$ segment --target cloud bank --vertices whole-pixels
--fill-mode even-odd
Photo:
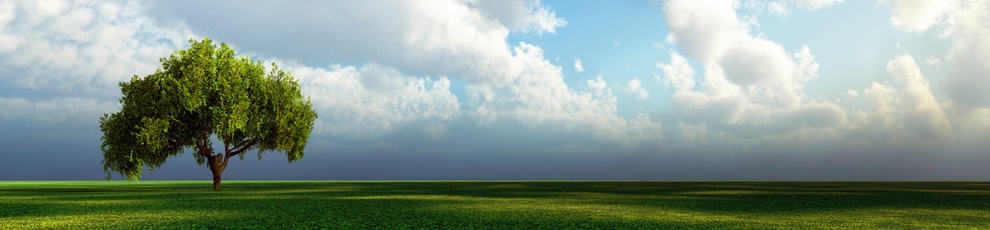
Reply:
[[[912,167],[938,153],[973,154],[988,146],[982,138],[990,135],[990,44],[990,0],[922,1],[888,0],[877,4],[890,12],[886,22],[899,35],[946,40],[947,50],[932,57],[904,49],[880,58],[866,86],[833,86],[834,95],[810,92],[817,80],[835,77],[822,70],[840,68],[815,56],[828,48],[766,36],[758,24],[766,11],[777,15],[816,13],[845,2],[841,0],[784,0],[762,1],[709,0],[667,0],[658,5],[664,28],[642,28],[667,32],[640,48],[661,54],[647,65],[657,81],[642,80],[649,72],[628,75],[608,69],[603,57],[581,53],[560,55],[540,41],[542,37],[568,36],[564,29],[581,25],[538,0],[323,1],[287,4],[277,1],[174,1],[152,2],[112,1],[0,1],[0,108],[0,124],[10,131],[24,123],[95,124],[98,116],[118,109],[119,81],[148,74],[159,67],[158,59],[187,46],[187,39],[208,37],[231,44],[235,49],[267,62],[275,62],[292,71],[319,113],[313,138],[318,152],[414,152],[418,154],[481,152],[495,156],[599,156],[622,156],[626,163],[637,157],[692,156],[688,161],[701,166],[711,158],[772,154],[795,165],[816,167],[809,159],[829,159],[849,165],[876,165],[887,159],[911,155],[905,164]],[[578,56],[595,63],[595,76],[565,76],[565,69],[584,74],[584,66]],[[92,129],[62,130],[90,134]],[[624,40],[621,47],[638,45]]]

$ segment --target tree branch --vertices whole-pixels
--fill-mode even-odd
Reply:
[[[207,141],[208,139],[207,132],[204,132],[202,135],[201,141],[197,143],[197,147],[198,146],[200,150],[200,154],[204,156],[209,158],[212,155],[209,150],[207,146]]]
[[[228,157],[228,158],[235,155],[239,154],[256,144],[257,144],[258,140],[258,139],[254,138],[256,139],[251,139],[251,141],[245,144],[239,148],[233,151]]]
[[[233,149],[238,149],[240,148],[245,144],[251,141],[253,139],[245,139],[238,143],[239,144],[234,145]]]

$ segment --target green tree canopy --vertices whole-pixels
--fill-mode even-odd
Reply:
[[[258,150],[259,160],[263,152],[274,151],[283,152],[290,163],[302,158],[316,115],[308,98],[302,97],[299,84],[288,71],[281,70],[274,63],[267,75],[263,64],[246,56],[235,57],[235,51],[223,43],[218,47],[208,38],[201,41],[190,40],[191,48],[176,51],[168,57],[160,59],[162,67],[146,77],[133,76],[130,82],[120,82],[122,107],[119,112],[103,116],[100,120],[100,127],[103,133],[101,148],[104,156],[103,164],[109,180],[114,171],[129,179],[139,179],[145,165],[151,170],[161,166],[167,159],[183,153],[186,148],[193,150],[196,161],[209,167],[214,177],[214,189],[220,190],[220,176],[232,156],[243,156],[246,151]],[[214,135],[224,146],[223,152],[214,153],[211,140]]]

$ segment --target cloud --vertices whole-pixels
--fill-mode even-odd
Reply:
[[[948,139],[952,134],[951,126],[946,118],[941,106],[935,99],[932,93],[928,82],[921,73],[914,59],[909,55],[903,54],[897,56],[888,62],[887,67],[888,73],[898,82],[903,86],[903,91],[899,101],[904,104],[904,110],[907,114],[905,118],[905,124],[910,131],[927,139]]]
[[[334,66],[329,69],[314,68],[296,64],[285,65],[299,78],[304,95],[310,98],[319,116],[314,129],[314,134],[334,137],[357,138],[374,138],[399,128],[411,128],[418,129],[429,135],[439,135],[444,133],[445,127],[442,122],[453,120],[459,116],[460,110],[458,99],[450,92],[450,81],[445,78],[433,79],[404,76],[396,70],[372,63],[359,68],[352,66]]]
[[[750,25],[737,18],[734,8],[739,6],[729,1],[685,1],[671,0],[664,5],[665,18],[670,32],[669,37],[687,57],[700,61],[705,66],[704,77],[695,90],[694,72],[684,57],[671,53],[671,64],[661,63],[656,65],[664,72],[663,82],[669,87],[673,86],[675,91],[671,99],[675,110],[685,121],[695,124],[705,124],[710,128],[727,131],[739,137],[755,137],[785,134],[806,128],[819,129],[839,126],[846,122],[844,109],[832,103],[815,101],[805,102],[802,90],[804,84],[817,76],[819,65],[806,45],[790,56],[781,45],[764,38],[752,36],[748,32]],[[816,116],[800,116],[811,114]]]
[[[949,97],[961,104],[969,106],[986,108],[990,107],[990,90],[986,90],[990,82],[990,56],[990,29],[990,15],[986,9],[990,9],[990,1],[961,1],[951,13],[952,46],[946,59],[946,65],[949,69],[949,73],[945,83],[945,89]]]
[[[793,4],[801,8],[813,11],[843,2],[845,0],[777,0],[764,3],[766,10],[773,14],[782,16],[790,13],[790,4]],[[762,10],[764,2],[758,1],[747,1],[746,4],[756,5],[755,8]]]
[[[880,3],[891,8],[892,12],[889,20],[892,25],[899,29],[911,32],[922,32],[945,19],[945,14],[951,7],[953,1],[947,0],[931,1],[909,0],[881,0]]]
[[[186,39],[199,37],[195,31],[229,43],[244,54],[270,62],[277,62],[300,78],[303,93],[310,97],[319,115],[314,134],[321,136],[364,139],[378,138],[398,130],[419,130],[430,136],[446,135],[449,124],[461,118],[474,120],[482,125],[506,121],[549,130],[574,131],[597,141],[627,145],[650,140],[661,140],[660,125],[643,114],[627,119],[617,116],[614,96],[601,78],[589,87],[594,92],[573,90],[564,83],[560,67],[549,63],[540,48],[526,43],[511,45],[506,42],[509,33],[553,33],[567,22],[537,1],[452,1],[349,1],[313,2],[305,4],[282,4],[272,1],[246,3],[235,1],[196,2],[196,8],[188,8],[191,2],[155,2],[146,7],[139,2],[67,2],[63,1],[14,3],[0,0],[0,5],[14,7],[0,9],[0,40],[7,41],[0,45],[0,64],[10,86],[54,92],[53,103],[77,100],[102,102],[119,98],[116,83],[131,76],[148,74],[159,66],[157,59],[186,46]],[[468,100],[464,102],[451,93],[452,78],[464,80]],[[39,99],[5,100],[19,106]],[[7,113],[4,119],[31,119],[25,116]],[[340,63],[327,68],[312,67],[326,63]],[[306,29],[285,25],[306,25]]]
[[[990,135],[990,108],[973,107],[949,101],[941,104],[948,120],[952,122],[952,130],[956,141],[963,142],[968,142],[974,146],[986,145],[986,140],[983,138]]]
[[[584,70],[581,60],[578,58],[574,58],[574,68],[576,72],[583,72]]]
[[[497,19],[503,24],[513,30],[524,32],[551,33],[555,33],[556,28],[562,27],[568,24],[566,20],[557,17],[555,13],[548,7],[541,5],[539,0],[467,0],[467,5],[477,8],[484,16]]]
[[[385,91],[383,92],[393,91],[402,88],[404,85],[404,78],[399,71],[389,67],[380,65],[376,63],[369,63],[360,68],[360,82],[363,88],[373,91]]]
[[[488,84],[499,87],[511,82],[523,72],[520,57],[514,56],[513,49],[506,41],[510,31],[553,32],[567,23],[537,1],[524,0],[508,1],[481,1],[433,0],[393,1],[372,0],[368,1],[322,1],[303,4],[283,4],[278,1],[245,2],[237,1],[176,1],[156,2],[151,13],[161,22],[184,22],[196,31],[200,31],[267,56],[288,58],[309,65],[322,65],[326,63],[352,63],[375,62],[415,76],[445,76],[462,79],[473,84]],[[305,25],[306,29],[286,25]],[[283,16],[291,13],[292,17]]]
[[[645,99],[649,97],[649,92],[643,88],[642,87],[642,83],[638,78],[634,78],[634,79],[629,80],[626,85],[625,91],[641,99]]]
[[[6,86],[53,92],[63,95],[93,94],[108,97],[117,93],[117,82],[128,79],[134,74],[150,73],[158,67],[158,59],[169,54],[195,35],[181,28],[167,28],[159,26],[140,14],[145,8],[133,2],[72,1],[44,1],[0,2],[0,37],[0,74],[6,77],[0,79]]]
[[[108,113],[112,111],[119,110],[119,104],[114,101],[103,101],[92,98],[75,97],[71,97],[47,99],[35,99],[19,97],[0,97],[0,108],[4,108],[0,113],[0,121],[9,122],[12,120],[21,121],[29,120],[55,124],[60,124],[68,121],[94,124],[104,113]]]
[[[63,1],[31,1],[14,3],[4,0],[0,5],[0,40],[12,41],[13,47],[0,47],[0,70],[6,77],[0,80],[11,84],[6,87],[32,89],[26,97],[1,98],[0,105],[14,110],[6,110],[0,117],[5,120],[38,120],[48,122],[64,122],[78,116],[94,122],[101,114],[117,111],[119,94],[117,83],[136,75],[143,76],[160,67],[158,59],[187,46],[186,39],[198,37],[181,25],[163,25],[143,15],[147,8],[132,2],[119,5],[115,2]],[[327,69],[309,67],[292,61],[277,61],[302,80],[302,92],[311,98],[319,114],[316,134],[336,137],[343,136],[359,138],[375,137],[398,128],[420,129],[431,135],[440,135],[446,127],[439,123],[452,120],[460,114],[458,100],[450,91],[450,80],[444,77],[430,78],[417,78],[406,76],[396,69],[372,62],[359,67],[350,66]]]
[[[886,68],[895,85],[873,82],[870,88],[863,90],[862,97],[872,110],[852,112],[850,126],[844,141],[855,146],[870,146],[884,148],[896,146],[900,148],[931,148],[938,149],[945,145],[954,145],[958,147],[965,145],[977,146],[984,144],[973,140],[976,137],[990,133],[990,120],[980,116],[990,113],[990,109],[971,107],[951,101],[937,102],[928,81],[922,74],[914,58],[906,53],[894,57],[888,61]]]
[[[945,90],[949,97],[957,103],[975,107],[990,107],[990,93],[983,87],[990,84],[990,76],[984,73],[990,72],[990,65],[986,64],[986,60],[990,60],[990,44],[984,42],[990,39],[990,26],[985,22],[990,20],[990,14],[986,13],[990,5],[990,1],[980,0],[934,1],[923,1],[889,0],[880,3],[891,8],[890,23],[896,28],[903,31],[919,33],[925,31],[935,25],[944,25],[944,30],[936,36],[951,38],[951,48],[944,61],[945,66],[949,67],[949,74],[945,82]],[[942,66],[942,60],[934,59],[926,60],[926,64],[933,65],[936,69]]]
[[[849,97],[855,97],[859,96],[859,95],[858,91],[854,90],[850,90],[852,89],[848,90],[847,89],[846,95]]]
[[[806,8],[810,10],[815,10],[843,2],[845,0],[792,0],[790,1],[799,6]]]
[[[704,1],[682,0],[671,0],[664,4],[663,11],[667,28],[670,32],[668,41],[676,44],[685,55],[699,60],[706,63],[720,59],[723,52],[737,36],[744,36],[744,28],[740,23],[733,8],[733,0],[708,0]]]
[[[498,88],[485,85],[471,85],[466,88],[468,108],[472,108],[465,112],[481,126],[486,126],[500,120],[518,122],[530,128],[548,129],[562,132],[577,133],[598,142],[629,146],[644,143],[657,143],[664,138],[660,131],[661,125],[645,116],[638,116],[630,121],[617,116],[616,99],[600,76],[594,81],[588,79],[587,83],[592,92],[581,92],[570,89],[564,82],[560,67],[553,65],[543,57],[543,51],[538,47],[523,43],[515,48],[516,55],[524,58],[524,72],[506,87]]]
[[[672,87],[677,90],[685,90],[692,89],[695,85],[694,75],[695,75],[694,69],[689,65],[687,59],[676,53],[670,53],[671,60],[670,64],[659,62],[656,65],[657,68],[661,69],[663,73],[662,82],[666,87]]]
[[[607,93],[605,90],[607,89],[607,84],[603,79],[601,75],[599,75],[596,80],[587,80],[587,84],[588,86],[592,91],[596,97],[600,97],[605,93],[611,94],[610,89]]]
[[[744,36],[740,36],[738,41],[725,51],[725,55],[721,60],[719,64],[725,71],[728,78],[734,83],[744,86],[761,83],[769,83],[778,82],[792,76],[794,72],[795,64],[780,45],[765,39]]]
[[[3,31],[5,27],[7,27],[8,23],[16,17],[15,6],[13,2],[9,1],[0,1],[0,31]]]

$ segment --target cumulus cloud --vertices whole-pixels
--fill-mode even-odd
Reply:
[[[645,99],[649,97],[649,92],[643,88],[642,87],[642,83],[638,78],[634,78],[634,79],[629,80],[626,85],[625,91],[641,99]]]
[[[932,93],[928,82],[922,75],[913,58],[909,55],[903,54],[896,57],[888,62],[887,67],[888,73],[898,82],[903,86],[900,101],[904,106],[906,113],[905,121],[908,128],[913,133],[921,135],[925,138],[932,139],[946,139],[952,135],[951,127],[942,110],[941,106],[935,99]]]
[[[688,1],[670,0],[664,6],[665,17],[670,33],[669,37],[686,56],[699,61],[705,66],[704,76],[698,88],[694,89],[694,72],[683,57],[672,53],[671,64],[662,63],[656,64],[664,73],[663,83],[676,89],[672,97],[673,107],[686,121],[705,124],[710,128],[722,129],[740,137],[754,137],[783,134],[806,128],[818,129],[838,126],[846,122],[844,109],[829,102],[804,101],[802,89],[805,83],[816,77],[819,66],[807,45],[791,55],[780,45],[767,39],[748,34],[749,25],[738,18],[735,12],[738,5],[731,1]]]
[[[670,53],[671,63],[657,62],[656,67],[662,70],[663,76],[660,80],[666,87],[672,87],[677,90],[684,90],[693,88],[695,85],[694,75],[695,75],[694,69],[690,66],[686,58],[676,53]]]
[[[577,133],[602,142],[629,145],[664,142],[673,133],[696,144],[715,141],[738,143],[773,140],[782,143],[811,136],[822,137],[849,129],[849,137],[869,136],[884,144],[909,138],[943,140],[965,135],[987,134],[990,94],[983,86],[990,85],[988,48],[987,1],[958,1],[935,15],[929,24],[924,20],[904,19],[894,27],[907,31],[923,30],[944,24],[952,39],[951,52],[942,59],[949,74],[944,84],[949,101],[935,101],[934,87],[921,74],[912,56],[899,55],[886,64],[893,84],[875,83],[863,91],[847,91],[848,100],[863,100],[873,105],[870,111],[847,111],[829,100],[804,96],[804,85],[818,76],[819,64],[808,46],[793,51],[753,31],[755,18],[737,13],[743,3],[729,0],[694,1],[670,0],[663,5],[670,41],[681,53],[671,52],[669,61],[656,63],[658,82],[672,91],[671,104],[675,117],[668,130],[661,129],[661,122],[648,115],[619,116],[615,96],[602,75],[574,87],[566,85],[560,66],[548,62],[540,47],[526,43],[508,44],[509,33],[554,33],[567,22],[538,1],[405,1],[317,2],[302,6],[263,1],[250,4],[232,1],[206,2],[201,8],[183,9],[184,2],[155,2],[149,9],[137,2],[42,1],[18,2],[0,0],[0,67],[5,87],[44,94],[38,97],[0,97],[0,106],[13,109],[0,113],[2,120],[38,119],[57,122],[71,119],[53,114],[100,114],[114,110],[118,81],[152,72],[158,65],[157,59],[186,46],[185,40],[207,30],[211,37],[234,44],[243,52],[284,64],[301,79],[304,93],[311,98],[320,115],[316,130],[318,136],[376,138],[399,129],[415,129],[432,136],[444,135],[449,124],[463,118],[485,127],[500,122],[514,122],[529,128]],[[650,97],[639,78],[611,86],[643,99]],[[796,6],[816,10],[842,1],[777,1],[784,7]],[[466,84],[463,98],[455,97],[450,86],[459,79]],[[925,18],[926,13],[907,11],[890,17]],[[573,69],[578,72],[584,71],[580,58],[574,58]],[[299,17],[277,17],[269,12],[289,12]],[[304,20],[311,30],[290,27]],[[232,14],[213,14],[220,8],[231,10]],[[908,7],[892,1],[891,8]],[[348,63],[323,68],[328,63]],[[895,136],[900,131],[914,136]]]
[[[587,84],[588,86],[592,91],[596,97],[600,97],[605,93],[611,94],[611,90],[607,91],[607,84],[603,79],[601,75],[599,75],[596,80],[587,80]]]
[[[418,129],[429,135],[444,135],[448,123],[466,115],[483,125],[502,120],[514,121],[530,127],[546,127],[550,130],[577,131],[602,142],[630,144],[638,141],[662,139],[659,123],[644,115],[627,119],[617,116],[614,97],[602,78],[589,83],[589,91],[575,91],[564,83],[560,67],[547,62],[540,47],[524,43],[507,44],[508,33],[553,33],[567,22],[538,1],[343,1],[315,2],[304,4],[283,4],[273,1],[245,3],[237,1],[191,2],[154,2],[148,7],[139,2],[38,1],[20,3],[0,0],[0,50],[4,76],[16,76],[2,79],[13,87],[63,92],[86,102],[109,101],[118,97],[116,83],[131,76],[148,74],[158,67],[157,59],[186,46],[186,39],[199,37],[194,30],[230,44],[243,53],[280,63],[301,79],[302,92],[311,98],[319,116],[315,134],[334,137],[375,138],[398,129]],[[451,93],[449,77],[466,81],[467,105]],[[23,107],[36,99],[11,99],[2,102]],[[28,119],[21,115],[6,112],[3,119]],[[327,63],[365,63],[316,68]],[[55,104],[77,99],[51,99]],[[306,29],[285,25],[307,25]]]
[[[498,88],[485,85],[472,85],[467,87],[468,100],[467,105],[474,108],[466,112],[480,125],[485,126],[499,120],[508,120],[521,123],[531,128],[542,128],[580,133],[603,143],[613,143],[626,146],[647,142],[656,142],[664,139],[660,131],[661,124],[644,116],[638,116],[634,119],[627,120],[617,116],[616,99],[600,76],[594,81],[588,79],[587,83],[592,92],[580,92],[569,88],[563,80],[561,68],[552,64],[543,57],[543,51],[538,47],[523,43],[514,49],[517,55],[525,58],[524,72],[506,87]]]
[[[725,56],[721,60],[719,64],[725,71],[728,78],[734,83],[744,86],[761,83],[769,83],[778,82],[787,78],[792,77],[795,66],[794,62],[787,54],[783,47],[775,43],[765,39],[746,36],[740,36],[736,43],[724,52]]]
[[[0,118],[7,120],[39,120],[49,122],[64,122],[71,116],[87,117],[91,121],[103,114],[115,111],[119,94],[117,83],[136,75],[143,76],[159,68],[158,58],[167,56],[174,50],[187,47],[186,39],[198,37],[181,25],[162,25],[141,14],[147,9],[131,1],[120,5],[116,2],[62,1],[37,1],[19,2],[1,1],[0,8],[0,39],[11,47],[0,47],[0,70],[8,87],[23,88],[48,92],[37,98],[1,98],[0,105],[6,108]],[[444,126],[437,123],[454,119],[460,113],[458,100],[450,92],[450,81],[442,76],[436,79],[410,77],[393,68],[372,62],[359,68],[352,66],[323,69],[294,64],[284,65],[302,80],[303,92],[311,98],[320,115],[316,133],[329,136],[374,137],[397,128],[420,128],[434,136],[443,133]]]
[[[303,93],[310,98],[319,116],[314,129],[315,134],[338,137],[361,138],[376,137],[395,129],[404,128],[417,128],[430,135],[442,134],[446,128],[442,123],[459,117],[460,111],[458,99],[450,92],[450,81],[445,78],[433,79],[404,76],[394,69],[371,63],[359,68],[352,66],[333,66],[329,69],[314,68],[296,64],[287,66],[300,79]]]
[[[471,6],[478,8],[483,15],[487,17],[497,19],[501,23],[513,30],[524,32],[551,33],[555,33],[557,28],[565,26],[567,21],[559,17],[548,7],[541,5],[539,0],[467,0],[466,3]]]
[[[196,37],[193,33],[180,27],[167,27],[158,25],[140,13],[146,9],[137,2],[99,1],[64,1],[60,0],[42,1],[14,1],[0,0],[0,78],[0,90],[8,94],[0,98],[0,125],[6,125],[37,122],[63,128],[59,133],[69,133],[80,131],[74,127],[82,126],[90,130],[101,115],[118,110],[120,93],[118,83],[135,75],[149,74],[159,67],[158,59],[169,54],[178,47],[184,46],[189,38]]]
[[[354,2],[334,1],[292,5],[266,1],[249,3],[222,1],[196,4],[197,8],[189,10],[184,2],[157,2],[154,7],[156,16],[161,22],[178,17],[196,31],[210,31],[219,38],[272,57],[294,57],[300,64],[368,62],[364,67],[344,67],[323,72],[314,68],[315,77],[307,77],[303,85],[314,84],[311,89],[321,96],[318,104],[314,93],[314,104],[322,105],[327,113],[343,113],[329,116],[326,121],[345,130],[355,130],[346,124],[373,130],[363,135],[374,136],[397,127],[428,120],[444,121],[462,112],[482,127],[502,120],[518,122],[529,127],[545,127],[562,130],[581,130],[596,139],[608,142],[620,142],[633,133],[632,123],[649,121],[638,118],[627,120],[616,115],[615,98],[602,79],[588,85],[592,92],[582,92],[571,89],[563,80],[561,68],[548,62],[539,47],[522,42],[514,45],[507,43],[509,33],[552,33],[567,23],[549,8],[533,0],[505,1],[366,1]],[[450,94],[449,81],[441,77],[456,78],[465,81],[466,100],[459,100]],[[270,26],[269,30],[245,29],[266,25],[291,25],[306,24],[308,29],[300,30],[294,27]],[[410,76],[439,76],[442,80],[426,80],[422,83],[409,82]],[[292,42],[272,43],[272,34],[292,39]],[[291,12],[294,17],[282,17],[269,12]],[[344,98],[355,103],[330,102],[334,97]],[[216,14],[218,8],[238,15]],[[358,121],[343,119],[352,117],[368,117]],[[575,64],[576,70],[583,70],[583,66]],[[336,79],[318,81],[309,79]]]
[[[699,60],[706,63],[720,59],[721,55],[734,39],[745,34],[744,27],[739,21],[733,6],[733,0],[710,0],[702,1],[680,0],[670,0],[665,3],[663,9],[666,24],[669,31],[668,41],[676,44],[685,55]]]
[[[156,2],[151,13],[161,22],[183,21],[196,31],[208,31],[219,39],[226,40],[267,56],[288,57],[307,65],[321,65],[329,63],[375,62],[415,76],[445,76],[462,79],[473,84],[486,84],[502,86],[512,81],[524,71],[521,58],[514,55],[512,46],[505,41],[511,31],[553,32],[567,23],[537,1],[525,0],[503,1],[485,1],[431,0],[397,1],[372,0],[368,1],[322,1],[303,4],[283,4],[278,1],[245,2],[239,1],[174,1]],[[305,25],[306,29],[285,25]],[[290,13],[293,17],[283,17]]]
[[[959,141],[972,141],[973,136],[990,133],[990,123],[978,114],[985,114],[990,110],[970,107],[949,101],[940,102],[936,100],[929,82],[922,74],[914,58],[907,54],[900,54],[889,60],[885,68],[895,84],[873,82],[869,88],[863,90],[861,98],[872,110],[854,112],[851,116],[850,129],[846,136],[845,142],[861,146],[873,146],[882,147],[899,146],[922,147],[935,144],[963,143]]]
[[[574,63],[573,65],[576,72],[583,72],[584,70],[581,60],[578,58],[574,58]]]
[[[986,90],[985,86],[990,84],[990,77],[985,73],[990,72],[990,67],[985,60],[990,60],[990,45],[986,42],[990,37],[990,24],[986,23],[990,18],[987,9],[990,9],[990,1],[980,0],[924,1],[890,0],[880,2],[891,9],[890,23],[896,28],[908,32],[923,32],[936,25],[944,25],[939,37],[951,38],[951,48],[944,61],[945,66],[949,67],[949,74],[945,82],[945,91],[954,102],[973,107],[990,107],[990,91]],[[943,65],[942,60],[933,58],[925,61],[937,69]]]
[[[12,87],[62,92],[60,94],[94,94],[107,97],[116,93],[117,82],[130,78],[133,74],[150,73],[158,67],[158,58],[169,55],[175,48],[183,46],[189,38],[195,37],[188,29],[160,27],[139,13],[145,9],[135,2],[71,1],[0,1],[0,67],[0,74],[5,76],[1,81]]]
[[[990,90],[986,90],[990,83],[990,61],[990,34],[990,14],[987,9],[990,9],[990,1],[963,0],[959,2],[957,7],[951,13],[952,46],[946,60],[946,64],[949,68],[949,74],[946,80],[945,90],[952,99],[958,103],[973,107],[990,108]]]
[[[891,24],[899,29],[914,32],[922,32],[945,19],[945,13],[950,9],[953,1],[949,0],[928,1],[920,0],[881,0],[880,3],[889,7],[893,10],[889,19]]]

